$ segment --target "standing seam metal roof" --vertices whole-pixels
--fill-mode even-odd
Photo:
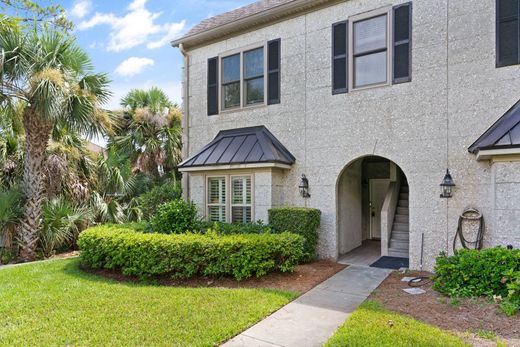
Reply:
[[[520,147],[520,100],[512,107],[475,142],[469,148],[469,152],[476,154],[480,150]]]
[[[291,165],[295,163],[295,158],[278,140],[266,127],[262,126],[234,129],[220,131],[212,141],[195,154],[181,163],[178,168],[202,167],[207,166],[239,164],[268,163],[277,163]]]

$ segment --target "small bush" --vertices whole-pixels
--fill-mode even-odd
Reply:
[[[14,259],[14,254],[13,252],[9,250],[4,248],[0,248],[0,264],[8,264],[10,261]]]
[[[235,223],[209,222],[201,222],[201,232],[204,233],[211,229],[220,235],[243,234],[260,234],[273,232],[272,231],[271,227],[262,223],[261,221],[250,223]]]
[[[502,298],[501,308],[508,315],[514,315],[520,308],[520,250],[510,250],[499,247],[481,250],[461,250],[456,255],[449,257],[443,254],[438,257],[435,272],[433,288],[438,291],[451,297],[465,297],[492,296]]]
[[[143,278],[154,276],[169,276],[173,278],[187,278],[198,275],[209,276],[222,276],[229,275],[239,280],[255,276],[259,277],[276,270],[284,272],[292,270],[302,257],[304,240],[301,236],[289,233],[256,235],[248,234],[219,236],[213,231],[205,235],[197,234],[167,235],[154,233],[139,233],[131,229],[117,228],[113,226],[99,226],[88,229],[81,234],[78,242],[81,252],[81,263],[91,268],[119,269],[126,275],[134,275]]]
[[[193,231],[199,231],[201,222],[198,213],[196,205],[192,202],[181,199],[177,199],[164,204],[160,206],[156,214],[150,219],[150,229],[154,232],[168,234],[178,234]]]
[[[318,240],[318,230],[320,223],[321,211],[317,209],[292,207],[285,207],[281,208],[273,208],[268,211],[269,219],[269,224],[275,232],[283,232],[285,231],[298,234],[305,238],[305,245],[304,249],[305,255],[305,260],[310,261],[316,257]]]
[[[144,220],[148,220],[154,215],[155,215],[161,205],[167,202],[181,198],[182,189],[179,181],[169,181],[159,186],[156,186],[149,191],[141,195],[137,199],[137,204],[142,212],[142,217]]]

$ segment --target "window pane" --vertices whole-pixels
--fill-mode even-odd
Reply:
[[[378,49],[386,48],[387,44],[387,15],[381,16],[361,21],[354,23],[354,53],[357,54]]]
[[[225,199],[225,177],[217,177],[215,178],[208,178],[208,195],[207,204],[225,204],[226,200]]]
[[[242,177],[232,177],[232,204],[251,204],[251,177],[247,176]]]
[[[251,221],[251,206],[245,207],[234,206],[233,208],[232,206],[232,223],[250,223]]]
[[[244,78],[248,78],[260,76],[264,75],[264,57],[263,48],[264,47],[249,51],[244,53]]]
[[[246,104],[264,103],[264,77],[246,81]]]
[[[387,80],[387,52],[381,52],[379,53],[373,54],[356,58],[355,57],[354,64],[354,72],[355,76],[354,87],[360,87],[373,84],[381,83],[385,83]]]
[[[233,107],[240,106],[240,82],[236,82],[223,86],[222,92],[223,94],[224,108],[229,108]]]
[[[223,58],[223,83],[226,83],[234,81],[240,81],[240,54],[235,55]]]
[[[225,210],[225,206],[209,206],[208,211],[208,217],[209,221],[214,222],[224,222],[226,221],[225,214],[226,216]]]

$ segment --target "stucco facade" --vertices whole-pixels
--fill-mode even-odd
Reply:
[[[499,162],[476,161],[476,156],[468,152],[468,147],[520,98],[520,66],[496,68],[495,49],[495,0],[414,0],[412,20],[412,82],[380,87],[335,95],[331,94],[331,25],[355,15],[389,5],[396,5],[405,1],[351,0],[333,4],[231,37],[186,50],[189,58],[184,86],[187,90],[189,119],[185,133],[186,157],[211,141],[220,130],[261,125],[266,126],[297,159],[290,170],[267,170],[255,172],[255,220],[266,220],[268,207],[285,205],[314,207],[322,211],[319,250],[321,258],[337,259],[339,252],[340,227],[338,215],[339,194],[338,183],[344,169],[359,158],[374,155],[386,158],[398,165],[406,176],[409,186],[410,268],[419,268],[422,235],[424,235],[424,268],[431,270],[440,251],[450,252],[460,212],[470,205],[482,211],[486,222],[484,246],[511,244],[520,248],[520,164],[515,156]],[[207,60],[224,52],[276,39],[281,38],[281,104],[224,112],[214,116],[207,115]],[[189,197],[204,210],[204,173],[185,173]],[[457,185],[452,199],[439,199],[439,184],[448,166]],[[311,198],[305,199],[300,196],[297,186],[302,173],[309,178]]]

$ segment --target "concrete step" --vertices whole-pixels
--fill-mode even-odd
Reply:
[[[399,200],[398,203],[398,207],[409,207],[409,203],[408,200]]]
[[[390,248],[393,249],[405,250],[408,251],[409,249],[409,240],[404,240],[392,238],[390,241]]]
[[[409,195],[410,194],[406,193],[401,192],[400,194],[400,198],[398,199],[403,200],[409,200]]]
[[[409,215],[409,208],[407,207],[397,207],[396,214],[401,215]]]
[[[409,239],[409,232],[399,231],[393,230],[391,236],[391,240],[403,240],[408,241]]]
[[[409,215],[407,214],[399,214],[399,213],[395,215],[394,220],[395,223],[403,223],[408,224],[409,222]]]
[[[409,252],[406,250],[401,250],[393,249],[389,248],[388,251],[388,255],[394,257],[408,258],[409,256]]]
[[[409,223],[402,223],[394,222],[392,230],[399,231],[409,232]]]

